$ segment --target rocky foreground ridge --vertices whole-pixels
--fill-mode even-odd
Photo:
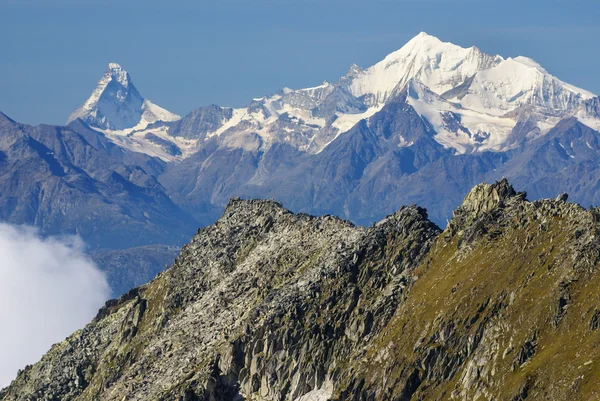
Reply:
[[[566,197],[530,202],[503,180],[492,185],[480,184],[469,193],[444,232],[428,220],[426,210],[415,206],[405,207],[369,229],[329,216],[317,217],[291,213],[274,201],[233,199],[218,222],[203,229],[184,248],[172,267],[147,284],[105,305],[93,322],[50,350],[38,363],[22,370],[11,386],[0,392],[1,400],[371,400],[600,400],[600,244],[598,240],[600,211],[565,202]]]

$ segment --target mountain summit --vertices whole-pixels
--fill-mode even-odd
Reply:
[[[412,78],[420,81],[436,93],[441,94],[460,85],[480,71],[496,66],[503,60],[501,56],[485,54],[476,47],[464,48],[451,43],[443,42],[434,36],[421,32],[398,50],[391,53],[382,60],[354,77],[350,86],[351,92],[358,97],[366,95],[374,96],[376,103],[385,103],[395,92],[404,88]]]
[[[92,94],[81,107],[74,111],[68,119],[67,124],[79,118],[92,127],[104,130],[122,130],[136,127],[143,128],[154,121],[174,121],[181,118],[177,115],[172,113],[143,98],[133,84],[129,73],[117,63],[109,63],[105,72]]]

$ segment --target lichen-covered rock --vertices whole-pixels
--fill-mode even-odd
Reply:
[[[27,367],[0,396],[1,400],[322,400],[522,400],[527,399],[580,400],[600,399],[600,329],[598,214],[559,199],[528,202],[523,193],[517,193],[505,180],[491,185],[479,185],[469,194],[444,233],[428,220],[424,208],[406,206],[372,227],[365,229],[331,216],[316,217],[291,213],[273,201],[232,199],[218,222],[201,230],[182,250],[174,265],[148,284],[107,303],[90,325],[53,347],[37,364]]]

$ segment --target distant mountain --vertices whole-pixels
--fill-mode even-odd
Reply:
[[[131,128],[119,131],[103,130],[101,125],[94,126],[119,146],[158,157],[169,164],[158,179],[175,202],[202,222],[213,221],[231,196],[267,196],[281,200],[295,210],[317,213],[334,213],[364,224],[377,220],[403,203],[414,202],[427,206],[434,221],[443,224],[468,188],[480,181],[498,179],[501,171],[530,189],[516,174],[526,174],[515,165],[529,153],[502,167],[524,149],[545,141],[546,135],[563,121],[576,121],[596,131],[600,128],[600,102],[598,96],[559,80],[534,61],[525,57],[506,58],[486,54],[476,47],[464,48],[421,32],[401,48],[369,68],[363,69],[355,65],[337,82],[296,90],[284,88],[277,93],[255,98],[243,109],[213,105],[202,107],[175,121],[157,121],[142,128]],[[575,186],[564,180],[559,191],[568,191]],[[585,200],[592,203],[597,197],[587,194]]]
[[[200,224],[174,204],[156,178],[164,172],[166,165],[161,160],[144,154],[125,151],[110,141],[102,134],[92,129],[79,119],[64,127],[41,125],[35,127],[17,123],[0,112],[0,221],[16,224],[26,224],[38,227],[43,235],[77,234],[83,238],[95,255],[109,250],[154,244],[182,245]],[[113,289],[118,295],[131,287],[131,281],[126,283],[108,276]],[[135,285],[146,281],[156,273],[155,267],[152,275],[139,275]],[[162,265],[172,259],[172,252],[166,260],[161,259]],[[136,267],[137,260],[127,267]]]
[[[404,205],[416,203],[428,208],[430,219],[443,227],[472,185],[508,177],[535,199],[567,191],[581,205],[600,204],[600,97],[559,80],[534,61],[524,57],[507,58],[486,54],[475,47],[463,48],[422,33],[378,63],[365,69],[354,65],[336,82],[295,90],[284,88],[277,93],[255,98],[245,107],[235,108],[212,105],[201,107],[181,118],[154,105],[140,95],[126,70],[111,63],[89,100],[69,118],[68,127],[29,127],[4,118],[0,131],[0,200],[2,206],[0,219],[37,225],[46,233],[79,233],[99,256],[108,271],[115,272],[115,259],[134,271],[121,283],[147,279],[172,259],[172,254],[157,245],[178,246],[199,227],[215,222],[232,196],[274,198],[296,212],[337,215],[361,224],[371,224]],[[143,246],[154,245],[155,255],[142,260],[136,257]],[[18,156],[13,137],[22,138],[24,156]]]
[[[170,246],[158,244],[148,245],[123,249],[109,250],[101,252],[96,252],[91,255],[94,261],[106,274],[111,286],[114,296],[118,297],[132,288],[148,282],[156,276],[156,274],[171,265],[177,256],[180,250],[179,246]]]
[[[525,57],[506,58],[486,54],[476,47],[466,48],[442,41],[425,33],[420,33],[400,49],[390,54],[378,63],[364,70],[354,64],[337,83],[325,82],[319,86],[295,90],[284,88],[277,93],[253,99],[248,106],[237,109],[213,105],[200,108],[174,123],[175,117],[151,119],[155,124],[129,124],[118,132],[111,132],[115,141],[126,147],[160,157],[167,161],[178,161],[190,156],[214,140],[222,147],[243,149],[254,153],[265,152],[275,144],[286,144],[302,152],[313,154],[319,153],[338,136],[349,130],[360,121],[368,119],[404,92],[409,91],[406,100],[435,131],[434,139],[444,147],[460,154],[489,151],[506,151],[545,134],[562,119],[574,117],[595,130],[600,129],[599,97],[590,92],[566,83],[553,76],[535,61]],[[118,88],[130,85],[130,77],[119,68],[104,77],[99,87],[86,104],[94,101],[108,76],[117,75],[111,82],[123,82]],[[103,95],[109,104],[119,103],[124,93],[138,93],[134,90],[121,92],[104,90]],[[107,130],[105,121],[90,121],[92,127]],[[407,140],[399,146],[411,146]],[[78,116],[77,110],[71,118]]]
[[[104,75],[98,83],[97,87],[92,94],[81,107],[74,111],[68,119],[67,123],[80,119],[93,127],[108,130],[120,130],[139,127],[144,129],[148,124],[158,121],[177,121],[180,117],[162,108],[143,98],[133,84],[130,75],[118,64],[110,62]]]

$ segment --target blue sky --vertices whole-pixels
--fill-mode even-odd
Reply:
[[[600,42],[600,1],[514,0],[495,1],[481,0],[273,0],[165,1],[143,0],[0,0],[0,36],[3,40],[0,61],[0,110],[20,122],[61,124],[89,95],[109,62],[118,62],[129,71],[136,86],[145,97],[174,112],[184,114],[197,107],[212,103],[231,106],[245,105],[250,99],[275,91],[284,86],[295,88],[318,85],[324,80],[336,81],[353,62],[365,68],[401,46],[421,30],[463,46],[476,45],[484,51],[508,56],[525,55],[535,59],[560,79],[600,94]]]

